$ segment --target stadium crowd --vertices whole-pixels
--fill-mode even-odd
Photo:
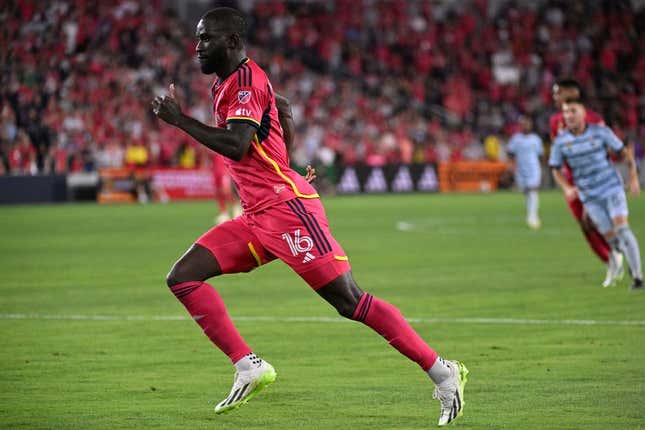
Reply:
[[[635,144],[637,158],[642,159],[645,140],[645,40],[645,7],[635,11],[628,0],[509,2],[495,9],[485,0],[469,0],[461,2],[349,0],[293,2],[245,0],[237,5],[251,16],[249,55],[268,70],[277,91],[290,99],[298,129],[293,159],[297,165],[365,162],[369,165],[503,157],[502,145],[514,130],[522,112],[533,117],[538,131],[548,141],[548,116],[552,111],[551,86],[558,77],[571,76],[582,82],[593,108],[602,113],[617,134]],[[121,0],[95,2],[86,0],[8,0],[0,5],[0,174],[28,174],[94,170],[104,167],[135,166],[176,166],[188,168],[209,163],[210,157],[174,128],[161,125],[149,108],[150,101],[174,82],[185,110],[205,122],[210,122],[209,89],[213,78],[201,75],[194,57],[194,22],[184,22],[160,0]]]

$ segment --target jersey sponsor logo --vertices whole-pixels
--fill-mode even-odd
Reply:
[[[296,229],[292,235],[288,233],[283,233],[282,237],[287,243],[293,256],[296,257],[300,254],[305,253],[305,256],[302,263],[307,263],[315,258],[315,256],[309,252],[313,249],[314,243],[310,236],[302,235],[300,229]]]
[[[240,90],[238,93],[238,100],[240,104],[245,104],[249,102],[251,98],[251,91],[249,90]]]
[[[278,194],[283,191],[285,190],[286,186],[284,185],[275,185],[274,188],[275,193]]]
[[[239,108],[235,111],[235,115],[238,116],[243,116],[250,117],[252,113],[251,110],[243,108]]]

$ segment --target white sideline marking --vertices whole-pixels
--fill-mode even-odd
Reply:
[[[645,326],[645,320],[561,320],[539,319],[493,318],[406,318],[410,323],[426,323],[430,324],[439,323],[488,324],[533,325],[602,325],[625,326]],[[0,320],[78,320],[101,321],[180,321],[193,319],[188,316],[158,315],[149,316],[139,315],[97,315],[33,314],[0,314]],[[298,322],[321,323],[339,323],[350,322],[350,320],[338,317],[282,317],[260,316],[240,316],[232,319],[236,321],[255,322]]]

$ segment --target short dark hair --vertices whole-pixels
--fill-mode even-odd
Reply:
[[[246,42],[247,38],[247,20],[245,15],[240,11],[236,9],[228,7],[217,7],[206,12],[201,19],[206,21],[211,19],[226,23],[227,27],[234,33],[239,35],[243,42]]]
[[[584,106],[585,104],[584,98],[582,97],[567,97],[563,102],[563,104],[567,103],[573,103],[580,104]]]
[[[572,78],[564,78],[557,80],[555,84],[559,87],[562,87],[579,90],[577,91],[582,94],[582,87],[580,83],[576,80]]]

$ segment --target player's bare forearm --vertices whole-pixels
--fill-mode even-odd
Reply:
[[[552,175],[557,185],[562,189],[564,189],[567,185],[563,175],[562,174],[560,169],[558,168],[552,167],[551,169]]]
[[[629,171],[629,189],[632,195],[640,195],[640,185],[639,181],[637,168],[633,152],[628,148],[624,148],[621,152],[628,167]]]
[[[168,95],[155,97],[151,104],[156,116],[167,123],[181,129],[206,147],[235,161],[240,161],[246,154],[256,131],[255,127],[245,123],[235,123],[229,124],[227,129],[211,127],[183,113],[175,94],[174,84],[170,83]]]
[[[569,185],[564,176],[559,168],[552,167],[551,170],[553,177],[555,181],[562,190],[567,200],[573,200],[577,195],[577,188]]]
[[[177,123],[176,126],[188,134],[200,143],[213,151],[223,155],[228,158],[237,161],[241,160],[248,150],[252,137],[252,133],[246,140],[243,135],[247,133],[239,133],[234,130],[211,127],[191,117],[182,114]]]
[[[278,118],[283,130],[285,144],[287,149],[287,152],[290,153],[293,146],[293,141],[295,134],[295,125],[292,114],[291,106],[288,99],[276,93],[275,95],[276,105],[278,112]]]

